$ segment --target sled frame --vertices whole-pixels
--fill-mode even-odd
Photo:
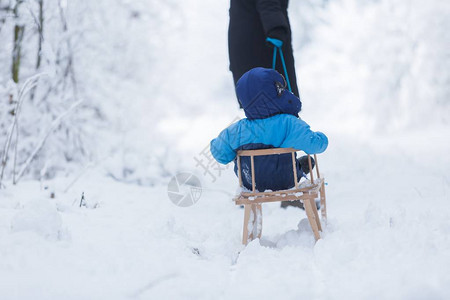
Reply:
[[[320,233],[322,230],[322,225],[314,199],[320,198],[322,222],[326,224],[327,214],[326,208],[325,179],[321,177],[318,164],[317,155],[314,153],[315,167],[317,177],[315,179],[312,168],[311,156],[307,154],[310,171],[310,184],[305,187],[300,187],[297,178],[297,172],[295,154],[298,150],[291,148],[272,148],[268,149],[248,150],[241,150],[237,152],[237,161],[239,184],[242,191],[243,185],[241,170],[241,157],[250,157],[251,169],[251,180],[252,192],[243,191],[233,199],[236,205],[244,205],[244,218],[242,244],[246,245],[253,240],[261,237],[262,229],[262,203],[300,200],[303,203],[308,220],[313,232],[316,241],[320,239]],[[287,154],[291,152],[292,162],[294,187],[291,189],[266,192],[262,192],[256,191],[255,178],[255,170],[254,157],[259,156]]]

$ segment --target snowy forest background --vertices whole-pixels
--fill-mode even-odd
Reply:
[[[146,0],[134,1],[0,0],[0,278],[0,293],[11,299],[30,297],[92,298],[108,295],[115,299],[168,295],[191,298],[231,298],[249,293],[237,279],[242,275],[257,284],[290,274],[291,278],[277,286],[267,285],[249,296],[262,299],[275,295],[328,299],[343,296],[355,299],[367,298],[444,299],[450,296],[450,276],[440,269],[450,263],[449,185],[450,143],[450,1],[336,0],[290,1],[289,12],[300,92],[303,103],[302,118],[330,137],[330,146],[320,163],[329,180],[330,224],[326,237],[314,247],[311,234],[304,236],[303,222],[299,223],[298,211],[268,206],[266,239],[242,249],[238,243],[243,213],[230,202],[237,185],[230,168],[212,176],[199,167],[195,160],[219,132],[231,122],[244,116],[236,104],[227,52],[228,1],[166,1]],[[166,194],[167,182],[179,171],[193,172],[200,178],[205,189],[199,203],[183,210],[172,205]],[[77,205],[83,192],[89,204],[81,211]],[[80,277],[92,280],[81,290],[76,290]],[[288,284],[293,279],[304,280],[299,291]],[[385,228],[385,222],[400,225],[392,232]],[[65,273],[73,277],[66,282],[59,276]],[[89,265],[79,268],[73,258]],[[421,282],[419,272],[430,276]],[[369,284],[377,281],[378,289]]]

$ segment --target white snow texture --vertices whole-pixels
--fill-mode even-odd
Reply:
[[[244,211],[231,200],[239,183],[230,165],[217,167],[206,153],[210,140],[229,124],[245,116],[237,104],[228,65],[227,34],[229,1],[172,0],[44,1],[49,20],[43,47],[43,70],[47,73],[35,95],[41,98],[63,70],[55,64],[58,45],[66,45],[67,37],[59,26],[57,3],[63,4],[73,45],[76,86],[68,79],[66,90],[56,89],[46,99],[50,102],[24,101],[20,124],[18,168],[40,141],[54,119],[79,98],[85,102],[52,133],[18,185],[13,185],[12,149],[0,193],[0,299],[411,299],[450,299],[450,80],[450,1],[334,0],[290,1],[289,14],[292,28],[298,83],[303,104],[301,116],[312,128],[329,136],[329,149],[317,158],[327,183],[328,223],[317,244],[303,210],[292,207],[282,210],[276,202],[262,205],[262,236],[245,247],[241,245]],[[0,146],[2,152],[6,133],[12,121],[5,96],[18,87],[9,80],[11,43],[9,20],[0,31],[0,63],[7,66],[0,71]],[[203,186],[200,200],[190,207],[177,207],[168,199],[167,184],[177,172],[194,172]],[[23,81],[34,74],[34,39],[24,50]],[[25,24],[34,24],[30,14],[38,1],[24,1]]]

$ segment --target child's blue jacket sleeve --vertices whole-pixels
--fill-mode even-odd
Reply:
[[[286,136],[284,142],[278,147],[287,148],[291,147],[295,149],[302,150],[308,154],[316,154],[321,153],[325,151],[328,145],[328,138],[324,133],[320,132],[315,132],[311,130],[309,125],[305,122],[303,120],[293,117],[288,119],[286,126]]]
[[[253,120],[243,119],[231,125],[220,133],[219,136],[211,141],[210,146],[211,152],[213,156],[219,163],[226,164],[232,161],[236,155],[236,151],[244,146],[248,149],[252,149],[251,145],[260,145],[262,144],[275,147],[287,148],[291,147],[305,152],[309,154],[321,153],[326,150],[328,144],[328,140],[324,133],[312,131],[307,123],[302,120],[290,115],[284,114],[280,114],[269,118]],[[258,147],[252,148],[257,149]]]
[[[222,131],[217,138],[213,139],[210,144],[210,149],[213,156],[219,163],[226,164],[232,161],[236,157],[236,152],[231,145],[233,142],[233,138],[230,138],[230,135],[234,135],[230,132],[237,131],[235,127],[239,123],[235,123],[230,126]]]

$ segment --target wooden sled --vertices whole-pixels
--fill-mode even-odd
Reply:
[[[316,154],[314,155],[317,178],[314,178],[313,171],[310,172],[310,184],[299,186],[297,179],[297,171],[295,159],[295,154],[298,150],[291,148],[270,148],[272,149],[249,150],[242,150],[237,152],[237,160],[239,183],[242,191],[243,185],[241,171],[241,157],[250,155],[251,169],[252,192],[243,191],[233,199],[237,205],[244,205],[245,209],[244,214],[243,237],[242,242],[245,245],[256,238],[260,238],[262,231],[262,203],[300,200],[303,204],[316,241],[320,238],[320,231],[322,231],[322,226],[316,205],[314,200],[320,197],[322,221],[326,223],[326,206],[325,185],[324,178],[320,176],[318,163]],[[291,153],[292,159],[294,187],[292,189],[267,192],[257,192],[255,188],[255,175],[254,157],[256,156],[285,154]],[[310,170],[312,170],[311,157],[312,156],[308,155],[308,161]]]

